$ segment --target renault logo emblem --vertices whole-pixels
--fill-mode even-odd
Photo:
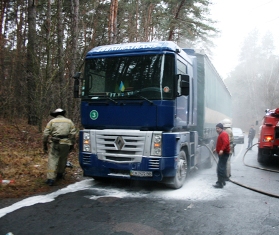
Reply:
[[[114,142],[115,146],[117,149],[117,150],[121,150],[123,147],[125,143],[122,137],[120,136],[118,136]]]

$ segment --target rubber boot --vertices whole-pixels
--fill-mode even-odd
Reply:
[[[46,180],[48,181],[44,182],[50,186],[53,186],[54,184],[54,180],[50,179],[48,179]]]
[[[223,184],[221,178],[222,177],[218,177],[218,180],[214,186],[213,184],[213,187],[218,188],[223,188]]]
[[[224,179],[225,181],[229,181],[229,178],[231,177],[225,177]]]
[[[222,177],[220,178],[222,179],[220,179],[223,186],[227,185],[226,184],[225,180],[226,182],[226,178]]]
[[[63,173],[57,173],[56,179],[58,180],[63,179],[64,179]]]

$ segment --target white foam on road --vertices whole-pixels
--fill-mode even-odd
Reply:
[[[199,175],[199,176],[186,182],[182,188],[174,190],[175,189],[162,188],[158,189],[158,188],[152,191],[147,190],[143,188],[136,191],[130,191],[132,190],[127,191],[126,189],[110,188],[99,187],[96,184],[92,190],[91,195],[86,196],[90,199],[96,200],[103,197],[112,197],[123,198],[127,197],[140,198],[146,197],[147,198],[159,198],[163,199],[186,200],[200,201],[203,200],[214,200],[220,197],[228,194],[226,188],[230,187],[229,183],[224,189],[217,189],[211,186],[215,183],[212,176],[208,177],[208,175]]]
[[[231,186],[229,185],[222,189],[216,189],[212,187],[216,176],[212,176],[212,169],[198,175],[197,177],[190,179],[186,182],[182,188],[175,190],[162,187],[163,188],[152,188],[152,190],[143,188],[138,188],[135,190],[128,188],[119,188],[111,186],[101,186],[95,185],[94,179],[88,179],[75,183],[57,191],[49,194],[29,197],[10,206],[0,209],[0,218],[7,214],[12,212],[23,207],[31,206],[38,203],[47,203],[52,201],[60,195],[83,190],[89,189],[87,198],[94,200],[102,197],[135,198],[141,198],[145,197],[150,198],[168,199],[183,200],[213,200],[228,194],[227,188]],[[204,174],[208,172],[211,174]]]
[[[38,203],[45,203],[53,201],[57,196],[61,195],[86,189],[92,186],[92,181],[91,179],[87,179],[70,185],[65,188],[59,190],[49,194],[45,195],[33,196],[13,204],[13,205],[0,209],[0,218],[6,215],[7,214],[12,212],[23,207],[31,206]]]

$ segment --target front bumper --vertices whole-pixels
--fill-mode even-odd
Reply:
[[[80,165],[84,172],[84,176],[97,177],[123,178],[139,180],[162,181],[163,177],[174,177],[176,173],[176,162],[177,157],[170,157],[166,158],[156,157],[149,157],[143,156],[140,162],[128,162],[120,163],[122,162],[104,161],[98,159],[97,155],[93,154],[84,153],[80,153],[79,159]],[[140,176],[131,175],[131,171],[152,172],[152,176],[142,176],[146,174],[143,174]]]
[[[235,138],[234,136],[234,142],[232,143],[237,144],[244,144],[244,137],[242,138],[243,137]]]

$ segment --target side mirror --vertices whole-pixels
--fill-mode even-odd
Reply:
[[[76,72],[76,74],[72,77],[75,79],[80,79],[81,72]]]
[[[181,95],[189,96],[187,95],[189,95],[190,87],[190,79],[189,75],[180,75],[181,80],[180,81]]]
[[[75,79],[74,84],[74,98],[79,98],[79,81],[81,73],[82,72],[78,72],[72,77]]]

